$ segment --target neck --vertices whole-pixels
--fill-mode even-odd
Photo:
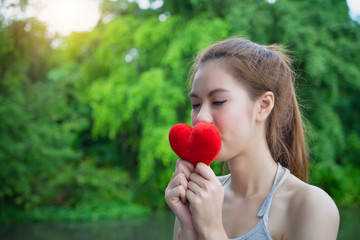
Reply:
[[[271,189],[273,184],[276,171],[277,167],[276,163],[272,157],[269,149],[264,138],[260,143],[253,144],[254,148],[250,147],[248,152],[245,152],[228,161],[229,168],[231,175],[231,182],[230,187],[233,192],[236,196],[245,198],[254,194],[258,193],[263,192],[267,194]]]

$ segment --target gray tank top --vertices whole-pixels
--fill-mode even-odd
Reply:
[[[274,183],[272,189],[264,201],[257,216],[262,218],[260,220],[255,227],[246,234],[242,236],[236,238],[230,239],[228,240],[272,240],[268,230],[268,216],[271,205],[273,195],[277,189],[281,186],[288,176],[290,172],[287,168],[283,168],[285,169],[285,171],[283,175],[279,181],[278,180],[279,175],[281,171],[282,166],[278,163],[277,173],[276,174]],[[222,185],[224,185],[228,180],[231,176],[229,176],[223,183]]]

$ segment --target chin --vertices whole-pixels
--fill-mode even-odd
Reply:
[[[221,162],[225,162],[227,160],[223,155],[222,153],[221,155],[221,150],[220,152],[214,160],[214,161]]]

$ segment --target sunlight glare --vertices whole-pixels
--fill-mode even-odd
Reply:
[[[92,29],[97,23],[99,19],[100,15],[99,6],[99,1],[95,0],[57,0],[47,1],[43,0],[42,3],[43,7],[41,9],[38,15],[38,19],[47,23],[50,34],[57,32],[61,35],[68,35],[74,31],[88,31]]]
[[[360,23],[360,1],[358,0],[347,0],[347,2],[349,9],[349,14],[352,19]]]

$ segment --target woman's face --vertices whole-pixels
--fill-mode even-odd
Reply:
[[[253,119],[254,103],[250,98],[246,90],[238,80],[234,79],[225,66],[224,60],[211,60],[200,67],[194,77],[190,98],[192,106],[191,119],[193,127],[200,122],[205,122],[210,123],[217,127],[221,136],[222,142],[222,146],[219,154],[215,160],[222,161],[229,160],[237,156],[246,149],[246,145],[250,142],[253,134],[255,121]]]

